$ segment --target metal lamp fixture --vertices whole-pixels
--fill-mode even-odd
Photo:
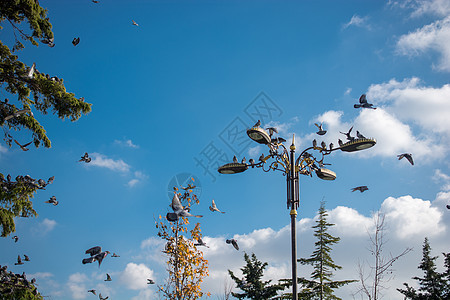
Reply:
[[[251,128],[247,130],[247,135],[257,143],[267,145],[269,149],[269,155],[262,154],[256,163],[252,158],[246,163],[241,163],[235,162],[226,164],[218,168],[218,172],[224,174],[234,174],[243,172],[247,170],[249,166],[259,168],[266,172],[273,170],[281,171],[286,177],[287,187],[287,205],[290,210],[291,224],[292,277],[292,299],[298,300],[297,283],[297,256],[296,223],[297,209],[299,205],[299,175],[306,175],[311,176],[314,172],[320,179],[327,180],[336,180],[336,173],[324,167],[324,157],[336,150],[340,150],[346,152],[354,152],[373,147],[376,143],[376,139],[360,138],[356,138],[350,137],[350,130],[348,134],[348,143],[343,143],[339,140],[339,147],[334,148],[333,144],[327,145],[323,141],[319,146],[315,139],[310,147],[304,149],[296,159],[295,156],[295,150],[294,135],[289,150],[283,143],[285,139],[271,136],[278,131],[274,128],[269,128],[269,134],[260,126],[260,120]],[[314,156],[312,151],[319,153]]]

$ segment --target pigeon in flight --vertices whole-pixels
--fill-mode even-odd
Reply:
[[[17,242],[19,239],[20,238],[16,235],[11,238],[14,239],[15,243],[17,243]]]
[[[147,284],[155,284],[155,282],[151,279],[147,279]]]
[[[53,176],[49,178],[47,182],[47,184],[49,184],[53,183],[53,182],[55,178],[55,176]]]
[[[91,256],[91,257],[83,259],[82,262],[83,264],[92,263],[96,261],[96,260],[95,256]]]
[[[87,291],[90,292],[94,295],[96,295],[96,290],[94,289],[89,290]]]
[[[396,156],[398,157],[398,160],[400,160],[405,157],[411,164],[412,165],[414,165],[414,160],[413,162],[412,154],[408,153],[404,153]]]
[[[121,257],[115,253],[113,253],[111,257]]]
[[[18,262],[14,264],[16,265],[22,265],[23,263],[19,254],[17,261]]]
[[[318,123],[314,123],[316,124],[314,125],[318,127],[318,132],[317,130],[316,134],[321,135],[327,134],[325,133],[328,131],[324,130],[323,131],[322,124],[321,122],[320,126]]]
[[[22,149],[20,150],[27,151],[30,149],[26,148],[26,147],[30,145],[32,142],[26,143],[28,144],[21,145],[18,141],[14,139],[15,143]]]
[[[93,247],[85,251],[85,254],[89,254],[90,256],[94,256],[100,253],[102,249],[101,246],[97,246]]]
[[[103,249],[99,246],[96,246],[86,250],[85,254],[89,254],[92,256],[91,257],[83,259],[82,262],[84,264],[91,263],[98,260],[99,268],[103,260],[110,252],[108,251],[101,252],[102,250]]]
[[[373,104],[368,103],[366,98],[366,94],[362,94],[359,99],[359,104],[354,104],[354,108],[366,108],[377,109],[373,107]]]
[[[278,133],[278,130],[277,129],[273,127],[270,127],[265,129],[269,131],[269,135],[271,138],[274,132],[277,133]]]
[[[352,188],[352,192],[359,190],[361,193],[369,189],[368,188],[367,186],[357,186],[359,187]]]
[[[215,203],[214,199],[212,200],[212,204],[213,205],[209,206],[210,211],[214,212],[215,211],[222,213],[226,213],[221,211],[217,208],[217,207]]]
[[[109,298],[109,296],[108,296],[105,298],[103,298],[101,292],[99,295],[99,299],[101,300],[105,300]]]
[[[90,158],[87,152],[82,156],[81,155],[81,160],[80,158],[79,162],[83,161],[87,163],[89,163],[91,160],[91,156]]]
[[[53,196],[48,200],[44,202],[46,203],[50,203],[54,205],[54,206],[58,205],[59,202],[57,201],[55,196]]]
[[[36,63],[34,62],[27,75],[28,78],[31,79],[32,79],[35,71]]]
[[[234,239],[227,239],[226,242],[228,244],[232,244],[235,249],[238,250],[239,250],[239,247],[236,240]]]
[[[179,217],[179,216],[184,217],[194,217],[199,218],[204,216],[200,215],[193,215],[189,213],[186,209],[184,209],[176,193],[174,193],[174,197],[173,197],[171,206],[174,211],[175,214]]]
[[[133,20],[132,19],[132,24],[136,26],[140,26]]]
[[[112,281],[112,280],[109,274],[108,273],[106,274],[107,278],[103,281]]]
[[[76,37],[78,38],[74,38],[72,41],[72,43],[75,47],[76,46],[78,45],[80,41],[80,37]]]
[[[26,261],[30,261],[29,257],[28,256],[24,254],[24,260]]]
[[[353,128],[353,126],[352,126],[347,133],[341,132],[339,133],[346,135],[347,139],[347,140],[352,141],[355,139],[355,138],[350,135],[351,132]]]
[[[194,246],[204,246],[208,248],[210,247],[205,244],[207,243],[204,243],[204,242],[200,237],[197,239],[198,243],[195,243]]]
[[[98,4],[99,2],[100,1],[94,0],[92,0],[92,2]]]
[[[51,39],[45,39],[41,40],[42,43],[47,44],[48,44],[49,47],[53,47],[55,46],[54,42],[54,38],[49,38]]]

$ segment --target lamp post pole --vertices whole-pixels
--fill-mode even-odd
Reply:
[[[295,168],[295,151],[294,138],[292,144],[290,147],[290,168],[288,178],[288,204],[290,201],[291,207],[290,213],[291,219],[291,247],[292,255],[291,253],[292,261],[292,300],[298,300],[297,283],[297,250],[296,227],[297,208],[300,200],[295,197],[299,195],[298,190],[298,174]]]

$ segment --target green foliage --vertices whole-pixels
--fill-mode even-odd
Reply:
[[[333,271],[343,268],[333,262],[330,253],[332,249],[331,246],[339,242],[341,238],[332,236],[328,231],[328,228],[335,225],[327,222],[327,213],[324,202],[322,202],[318,212],[319,216],[315,226],[311,227],[315,229],[314,234],[317,240],[315,243],[315,249],[309,259],[302,258],[297,261],[304,265],[311,265],[314,269],[311,275],[311,280],[302,277],[298,279],[298,283],[300,283],[303,288],[299,291],[298,298],[301,299],[341,299],[333,294],[335,289],[356,281],[354,280],[332,281]],[[292,286],[292,280],[284,279],[281,281],[286,282],[285,286]],[[287,299],[291,294],[287,293],[283,299]]]
[[[18,299],[25,300],[43,300],[43,298],[40,294],[32,281],[28,281],[25,274],[16,274],[12,272],[7,272],[7,266],[0,266],[0,295],[2,300],[14,300]]]
[[[246,265],[240,270],[243,272],[244,278],[242,279],[237,278],[231,270],[228,271],[231,277],[236,283],[238,288],[244,292],[242,293],[236,293],[232,292],[233,296],[239,299],[243,299],[247,298],[251,299],[260,300],[270,299],[277,295],[277,291],[285,289],[283,285],[279,284],[270,285],[271,280],[265,281],[261,281],[264,271],[268,264],[267,263],[263,263],[257,259],[255,254],[253,253],[250,258],[248,254],[244,253],[244,260],[246,261]]]
[[[12,27],[15,39],[15,43],[11,49],[0,40],[0,87],[8,93],[17,97],[13,102],[8,99],[0,100],[0,125],[4,132],[4,141],[10,148],[14,139],[12,131],[18,131],[24,129],[31,131],[33,144],[37,147],[41,144],[48,148],[52,146],[45,130],[34,115],[33,111],[45,115],[50,111],[61,119],[78,120],[82,114],[86,114],[91,111],[91,105],[82,98],[77,99],[73,93],[67,92],[62,79],[40,72],[36,68],[33,74],[29,73],[32,68],[25,65],[14,52],[24,48],[21,41],[25,40],[38,47],[39,42],[53,46],[53,37],[52,26],[47,15],[47,10],[41,7],[37,0],[1,0],[0,5],[0,31],[3,27],[5,22]],[[39,187],[28,182],[18,182],[12,183],[4,180],[3,174],[0,173],[0,218],[1,236],[5,237],[15,231],[14,217],[24,217],[37,216],[37,212],[33,210],[31,199]]]
[[[436,269],[435,261],[438,257],[431,257],[431,248],[427,238],[425,238],[423,249],[423,258],[418,268],[423,270],[425,274],[423,278],[415,276],[412,279],[419,281],[419,287],[418,291],[404,282],[405,290],[396,289],[405,296],[405,299],[424,300],[439,300],[450,299],[450,253],[443,253],[445,260],[445,266],[446,270],[442,273],[437,272]]]

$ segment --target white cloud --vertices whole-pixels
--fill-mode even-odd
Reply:
[[[134,173],[134,177],[136,178],[131,179],[127,184],[130,188],[135,186],[139,183],[149,178],[148,177],[148,176],[142,172],[140,171],[135,171]]]
[[[142,263],[140,264],[128,263],[124,271],[119,275],[119,279],[121,283],[125,285],[129,289],[136,290],[140,290],[148,288],[147,279],[155,279],[153,270],[152,270]]]
[[[130,170],[130,166],[122,160],[121,159],[117,160],[114,160],[102,154],[98,153],[91,153],[92,161],[86,165],[89,166],[96,166],[106,168],[115,171],[123,172],[127,172]]]
[[[115,140],[114,143],[119,145],[124,146],[131,148],[138,149],[139,147],[139,146],[134,144],[131,139],[126,139],[128,140]]]
[[[157,293],[152,290],[148,288],[149,289],[144,289],[140,291],[138,295],[135,297],[131,298],[131,300],[150,300],[157,299]]]
[[[447,42],[450,38],[450,15],[442,20],[439,20],[400,37],[396,46],[397,52],[404,55],[413,56],[431,50],[438,52],[441,56],[439,63],[435,66],[438,70],[445,71],[450,71],[450,43]]]
[[[259,145],[257,145],[257,146],[249,148],[248,152],[249,156],[253,158],[255,157],[259,157],[263,152],[263,148]]]
[[[440,16],[444,16],[450,14],[450,2],[447,0],[399,0],[401,1],[393,0],[389,0],[388,5],[395,7],[396,6],[402,9],[412,9],[413,11],[411,15],[413,17],[417,17],[421,16],[425,14],[430,14]]]
[[[72,298],[77,299],[85,299],[87,295],[86,291],[88,290],[85,283],[88,281],[88,277],[84,274],[80,273],[75,273],[71,275],[70,275],[68,280],[67,285],[72,295]]]
[[[434,174],[433,179],[438,182],[444,182],[444,184],[442,188],[443,191],[450,191],[450,176],[444,173],[439,169],[436,169]]]
[[[57,223],[55,220],[51,220],[47,218],[46,218],[40,223],[39,228],[40,226],[40,232],[43,234],[45,234],[53,230]]]
[[[343,25],[343,29],[345,29],[351,26],[362,27],[364,27],[370,29],[370,25],[367,23],[368,19],[368,17],[361,17],[357,15],[353,15],[350,21],[347,23]]]
[[[5,146],[0,145],[0,154],[5,153],[7,153],[8,149],[9,148],[3,147]]]

